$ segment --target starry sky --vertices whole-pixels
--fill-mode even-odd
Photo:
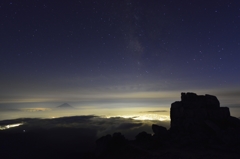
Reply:
[[[98,107],[97,104],[108,104],[107,108],[116,107],[134,107],[138,104],[145,108],[151,105],[157,106],[164,105],[169,107],[172,102],[180,99],[180,93],[185,91],[194,92],[198,94],[212,94],[217,96],[222,105],[236,107],[240,105],[240,83],[240,52],[240,2],[236,0],[194,0],[108,0],[73,0],[69,1],[61,0],[26,0],[22,1],[16,0],[5,0],[0,2],[0,100],[0,108],[7,107],[13,103],[17,106],[28,103],[37,107],[46,107],[55,102],[61,103],[66,102]]]

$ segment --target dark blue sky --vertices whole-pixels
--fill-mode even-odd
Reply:
[[[158,98],[159,93],[165,97],[173,91],[180,95],[181,91],[194,91],[198,93],[215,93],[224,99],[226,104],[239,104],[240,102],[235,100],[240,96],[239,90],[240,72],[240,2],[236,0],[198,0],[194,1],[188,0],[121,0],[96,0],[73,0],[69,1],[61,0],[57,1],[53,0],[5,0],[0,2],[0,51],[1,55],[0,62],[0,100],[5,103],[64,101],[99,98],[104,99],[114,99],[119,98],[124,100],[129,98],[138,99]],[[231,101],[229,97],[234,97],[235,101]]]

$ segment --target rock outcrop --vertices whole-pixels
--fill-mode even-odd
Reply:
[[[170,129],[172,136],[176,135],[178,139],[184,136],[188,136],[186,137],[193,142],[199,141],[204,142],[209,142],[209,140],[216,140],[227,143],[240,142],[240,137],[236,138],[235,132],[239,132],[240,127],[240,123],[238,119],[234,117],[230,116],[230,112],[228,107],[220,107],[220,103],[216,97],[211,95],[198,95],[194,93],[181,93],[181,100],[173,103],[172,102],[170,115],[171,119],[171,127]],[[233,138],[229,137],[226,140],[226,136],[234,136]]]
[[[142,143],[142,142],[145,143],[151,141],[152,137],[152,135],[147,133],[144,131],[142,132],[140,132],[137,136],[136,134],[136,138],[135,136],[137,142]]]
[[[119,132],[117,132],[112,135],[109,134],[100,138],[96,141],[96,145],[97,145],[95,152],[97,156],[98,156],[110,151],[111,152],[116,151],[123,148],[126,145],[127,141],[123,135]]]
[[[171,129],[174,129],[178,131],[199,131],[200,128],[201,130],[201,126],[206,125],[205,121],[212,120],[218,122],[222,122],[226,120],[230,117],[230,113],[229,108],[225,107],[220,107],[220,104],[218,100],[215,96],[209,95],[202,96],[202,95],[199,96],[194,93],[182,93],[181,96],[181,101],[178,101],[173,103],[172,102],[170,115],[171,119]]]
[[[108,154],[111,152],[121,152],[113,154],[120,154],[127,151],[130,153],[135,154],[140,152],[147,152],[147,158],[151,158],[155,154],[148,153],[152,150],[160,150],[167,149],[169,150],[177,148],[188,150],[193,149],[198,150],[204,148],[211,149],[212,147],[214,151],[220,152],[223,150],[239,152],[240,148],[240,119],[231,116],[228,107],[220,107],[220,103],[216,96],[210,95],[198,95],[194,93],[181,93],[181,101],[177,101],[171,104],[170,116],[171,118],[171,126],[169,130],[164,127],[153,124],[152,127],[153,134],[152,135],[144,131],[138,134],[135,140],[131,141],[125,139],[121,133],[115,133],[113,136],[109,135],[103,137],[97,140],[97,154]]]

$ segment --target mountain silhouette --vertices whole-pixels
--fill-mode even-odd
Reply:
[[[73,107],[67,103],[65,103],[56,107],[62,109],[64,108],[65,109],[74,109],[74,107]]]

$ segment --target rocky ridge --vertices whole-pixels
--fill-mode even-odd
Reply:
[[[117,157],[144,158],[174,158],[172,150],[181,149],[182,154],[179,156],[186,158],[185,152],[196,151],[197,149],[196,155],[201,150],[215,152],[207,156],[211,158],[220,158],[224,156],[226,151],[226,156],[230,151],[232,155],[228,155],[228,158],[236,158],[240,157],[240,119],[231,116],[228,107],[220,107],[220,103],[216,96],[205,94],[207,95],[198,95],[194,93],[181,93],[181,101],[177,101],[171,104],[170,112],[171,122],[171,126],[169,130],[164,127],[153,124],[152,129],[154,134],[152,135],[145,132],[141,132],[136,135],[136,139],[133,141],[128,140],[119,132],[112,135],[107,135],[102,137],[96,141],[96,156],[100,158],[109,158],[119,156]],[[169,155],[163,156],[163,152],[170,151]],[[128,155],[122,156],[123,154],[128,153]],[[194,153],[191,158],[195,158]]]

